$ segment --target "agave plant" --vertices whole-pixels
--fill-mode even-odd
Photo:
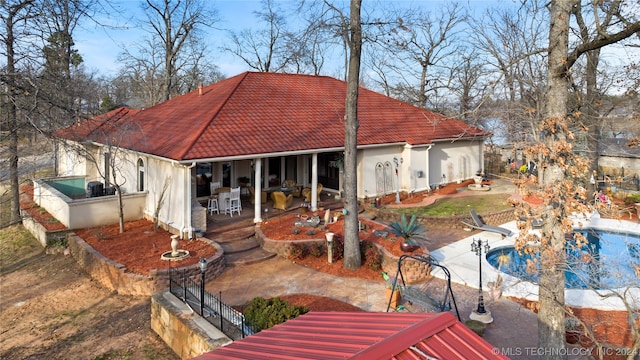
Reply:
[[[407,221],[406,214],[402,214],[400,221],[390,223],[387,228],[388,232],[404,239],[405,243],[412,246],[419,246],[417,240],[423,240],[427,241],[428,239],[421,234],[428,230],[416,219],[416,215],[412,215],[410,221]]]

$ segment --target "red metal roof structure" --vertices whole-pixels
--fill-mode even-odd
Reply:
[[[193,360],[243,359],[247,360],[278,359],[315,359],[320,360],[343,359],[440,359],[444,360],[465,359],[508,359],[507,357],[496,353],[491,345],[457,320],[451,313],[389,313],[311,312],[197,357]]]
[[[179,161],[235,157],[344,147],[344,124],[346,83],[330,77],[279,73],[246,72],[142,110],[121,108],[57,132],[57,136],[79,141],[94,141]],[[474,138],[488,136],[487,132],[458,120],[449,118],[402,102],[360,87],[358,107],[358,146],[382,144],[430,144],[434,141]]]

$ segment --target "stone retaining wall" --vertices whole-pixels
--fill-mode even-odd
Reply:
[[[79,265],[95,280],[108,289],[121,294],[137,296],[150,296],[156,292],[168,289],[169,283],[169,270],[151,270],[149,275],[144,275],[127,272],[126,266],[107,258],[97,251],[74,233],[68,235],[68,246],[72,255]],[[224,252],[220,246],[214,242],[201,237],[198,241],[204,241],[216,248],[216,254],[207,259],[206,277],[215,278],[223,272],[225,267]],[[174,268],[180,271],[186,271],[188,275],[193,277],[200,276],[200,269],[198,263],[189,266]]]
[[[465,222],[473,224],[473,220],[469,214],[464,215],[445,217],[438,217],[422,215],[416,216],[416,219],[428,229],[460,229],[464,227],[463,222]],[[511,221],[516,220],[513,209],[507,209],[503,211],[479,215],[485,224],[497,226]],[[379,219],[385,222],[389,222],[400,221],[401,217],[400,213],[388,211],[376,208],[369,208],[370,213],[371,212]]]
[[[168,291],[154,294],[151,298],[151,327],[181,359],[189,359],[223,346],[230,344],[232,340],[214,326],[200,316],[185,304]]]
[[[264,250],[274,253],[283,258],[287,258],[290,246],[295,243],[303,246],[307,249],[313,245],[319,245],[326,248],[326,239],[294,240],[274,240],[266,237],[259,227],[256,227],[256,238]],[[402,272],[406,282],[413,283],[425,280],[430,274],[430,265],[424,263],[413,259],[407,259],[403,264]],[[399,257],[393,255],[387,251],[384,247],[374,243],[382,256],[382,270],[390,274],[395,274],[397,270]]]

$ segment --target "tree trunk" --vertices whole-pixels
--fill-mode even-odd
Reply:
[[[347,211],[344,224],[344,268],[355,270],[361,266],[361,258],[359,242],[358,223],[357,180],[357,130],[359,125],[357,115],[358,93],[361,51],[362,43],[362,36],[360,18],[361,0],[351,0],[350,13],[350,38],[349,45],[350,49],[345,114],[345,155],[344,159],[345,179],[344,189],[345,193],[345,207]]]
[[[11,208],[10,219],[10,224],[14,224],[20,222],[19,200],[20,199],[19,186],[18,159],[18,128],[17,111],[15,103],[15,99],[19,92],[15,86],[15,55],[14,44],[16,40],[13,32],[15,21],[14,17],[22,5],[17,5],[15,12],[11,11],[5,20],[6,29],[5,42],[6,50],[7,72],[8,76],[13,77],[11,80],[7,81],[7,90],[9,98],[5,105],[8,107],[7,112],[7,130],[10,134],[8,147],[9,161],[10,199]]]
[[[542,231],[542,238],[540,252],[541,269],[539,280],[539,293],[540,309],[538,315],[538,340],[540,348],[559,350],[555,352],[544,353],[542,359],[562,359],[566,357],[561,350],[565,347],[564,308],[564,244],[565,240],[560,221],[564,216],[562,209],[562,201],[560,196],[557,201],[548,203]],[[569,23],[573,0],[553,0],[550,5],[549,56],[547,95],[547,114],[543,128],[547,149],[557,149],[553,144],[566,142],[565,124],[567,112],[569,82],[566,64],[568,53],[568,41]],[[560,184],[565,178],[563,163],[558,154],[552,152],[547,158],[547,165],[544,175],[544,191],[558,190],[556,184]]]

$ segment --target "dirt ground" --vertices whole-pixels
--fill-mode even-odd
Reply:
[[[0,235],[0,359],[128,359],[179,359],[150,328],[150,301],[148,297],[137,297],[118,295],[101,287],[84,273],[70,255],[65,255],[62,250],[47,254],[33,237],[27,236],[21,239],[20,231],[3,231]],[[139,248],[135,250],[142,253],[157,251],[160,246],[149,232],[150,223],[145,227],[137,223],[128,225],[126,236],[117,236],[108,228],[88,230],[85,235],[96,236],[95,242],[111,243],[103,248],[106,256],[116,257],[116,253],[123,253],[121,242],[143,234],[148,239],[137,243],[148,243],[148,249]],[[283,297],[289,303],[306,306],[314,311],[359,311],[355,306],[331,299],[304,294],[296,294]],[[140,265],[121,259],[129,269],[137,269]],[[144,263],[148,257],[128,257]],[[160,234],[165,243],[169,245],[167,234]],[[193,249],[199,254],[204,254],[202,249]],[[181,241],[180,248],[190,245]],[[194,255],[195,262],[200,258]]]
[[[2,264],[0,275],[0,359],[179,359],[150,328],[150,299],[146,297],[135,297],[118,295],[100,287],[83,272],[71,257],[62,253],[48,255],[34,239],[15,248],[10,260],[5,255],[9,239],[3,237],[0,242],[3,249]]]

